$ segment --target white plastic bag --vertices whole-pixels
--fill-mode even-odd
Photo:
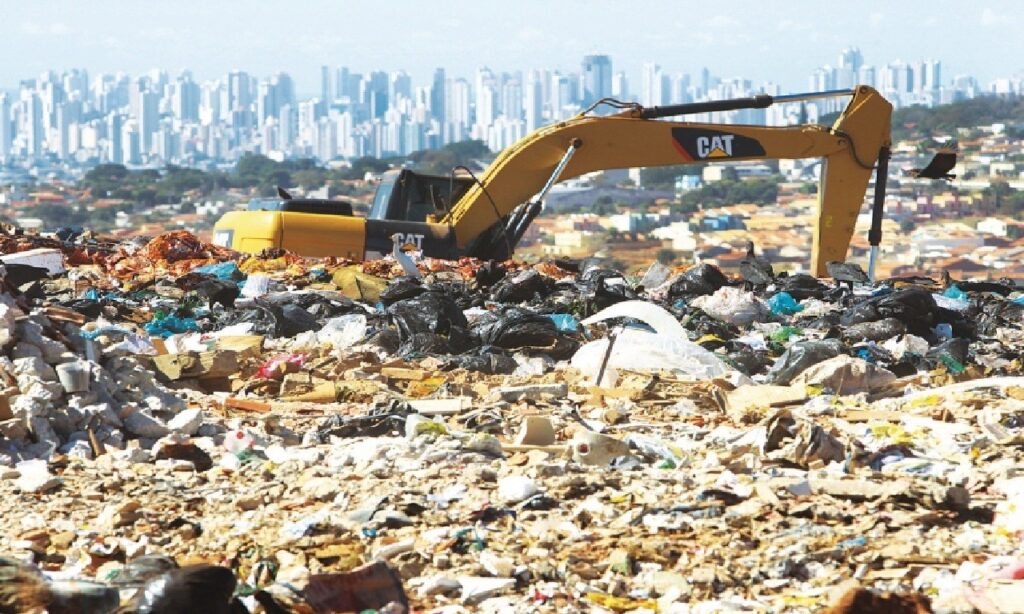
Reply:
[[[323,328],[316,334],[318,342],[322,344],[330,343],[334,350],[341,350],[346,349],[354,345],[364,338],[367,332],[367,320],[365,315],[359,314],[348,314],[327,320]]]
[[[264,295],[268,293],[271,280],[269,276],[262,274],[250,274],[244,283],[240,291],[241,296],[249,298],[255,298]]]
[[[764,321],[771,312],[765,303],[759,299],[751,292],[746,292],[736,287],[724,286],[711,295],[697,297],[691,304],[701,309],[706,313],[716,319],[738,326],[745,326],[757,321]]]
[[[711,352],[688,340],[685,330],[672,314],[656,305],[642,301],[626,301],[615,304],[584,320],[582,324],[587,325],[610,318],[629,317],[642,321],[655,330],[655,334],[634,328],[624,328],[616,337],[600,385],[613,386],[618,369],[645,371],[668,370],[693,379],[706,379],[724,376],[729,369],[720,359]],[[569,363],[595,382],[608,348],[609,339],[605,338],[585,344],[573,356]]]

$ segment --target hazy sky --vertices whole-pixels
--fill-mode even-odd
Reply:
[[[451,74],[469,77],[482,64],[499,71],[546,67],[577,71],[584,53],[611,54],[615,71],[626,70],[632,91],[638,91],[641,64],[652,61],[669,70],[696,73],[705,65],[720,77],[739,76],[779,83],[788,91],[806,90],[809,73],[822,64],[835,64],[839,51],[850,44],[860,47],[866,63],[878,65],[894,60],[941,59],[944,83],[956,74],[971,73],[983,81],[1024,72],[1024,1],[862,0],[854,3],[831,0],[654,1],[462,0],[341,1],[337,0],[0,0],[0,88],[6,89],[45,70],[83,67],[93,73],[123,71],[135,74],[154,68],[192,69],[198,79],[215,78],[236,67],[260,76],[283,70],[294,76],[300,94],[318,93],[320,65],[346,65],[357,71],[404,69],[423,85],[435,66],[445,66]]]

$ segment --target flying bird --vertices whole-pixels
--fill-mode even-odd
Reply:
[[[417,278],[422,277],[422,275],[411,257],[403,251],[403,237],[400,233],[396,233],[391,236],[393,243],[393,249],[392,254],[395,259],[402,267],[406,275]]]
[[[768,260],[763,257],[756,256],[754,250],[754,245],[752,241],[747,241],[746,256],[740,263],[739,270],[745,286],[748,289],[759,286],[766,286],[774,281],[774,272],[772,266]]]
[[[836,282],[837,287],[844,282],[848,284],[848,288],[852,293],[853,284],[858,283],[869,283],[870,279],[859,265],[851,262],[830,261],[826,263],[826,269],[828,273]]]
[[[286,190],[279,186],[277,186],[277,192],[280,198],[287,200],[292,200],[293,197]]]
[[[938,150],[938,151],[926,167],[922,169],[908,169],[908,174],[916,178],[939,179],[952,180],[957,176],[949,172],[956,166],[958,146],[956,141],[950,141],[947,145]]]

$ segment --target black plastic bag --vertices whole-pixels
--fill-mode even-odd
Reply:
[[[846,352],[846,346],[840,341],[836,339],[828,339],[821,341],[803,341],[792,344],[774,363],[769,374],[769,382],[778,385],[788,385],[795,377],[808,368],[820,362],[837,356]]]
[[[880,320],[871,322],[863,322],[846,327],[842,332],[842,338],[849,342],[872,341],[880,342],[905,333],[908,329],[904,323],[894,318],[885,318]]]
[[[977,319],[978,333],[988,336],[995,336],[997,328],[1010,327],[1017,327],[1024,318],[1024,305],[1012,301],[1000,300],[993,300],[983,304],[979,315]]]
[[[688,270],[678,277],[669,287],[668,296],[673,301],[679,298],[690,298],[712,294],[729,283],[727,278],[716,266],[709,264],[700,264]]]
[[[276,336],[281,337],[293,337],[303,332],[320,330],[321,326],[313,315],[301,307],[295,304],[287,304],[279,308],[277,315]]]
[[[389,320],[396,325],[403,343],[417,333],[432,333],[446,336],[454,326],[468,328],[468,323],[462,311],[451,298],[438,292],[429,291],[412,298],[401,300],[390,305],[386,310]]]
[[[522,309],[513,308],[507,310],[500,315],[477,325],[474,331],[482,344],[508,349],[518,349],[542,351],[556,359],[569,358],[578,348],[578,342],[560,333],[552,320],[546,316]]]
[[[811,298],[822,299],[829,290],[829,287],[816,278],[807,274],[800,273],[791,275],[777,277],[776,284],[779,291],[783,291],[788,293],[798,301],[802,301]]]
[[[935,323],[935,318],[938,308],[930,292],[920,288],[912,287],[897,290],[891,293],[865,300],[848,309],[840,318],[840,322],[844,327],[865,322],[872,322],[887,318],[893,318],[903,323],[909,332],[922,337],[927,337]]]
[[[554,281],[533,269],[528,269],[510,277],[506,277],[492,289],[492,299],[500,303],[522,303],[532,300],[537,297],[544,298],[550,293],[554,285]]]
[[[442,369],[447,370],[459,368],[471,371],[476,371],[486,374],[511,374],[517,369],[518,365],[515,359],[502,350],[491,346],[484,346],[471,353],[453,356],[443,364]]]
[[[400,401],[395,400],[385,404],[379,404],[369,410],[365,415],[357,416],[349,416],[337,414],[325,418],[317,427],[315,432],[320,442],[326,442],[330,436],[345,438],[352,437],[373,437],[386,436],[396,432],[403,432],[406,419],[410,414],[415,413],[408,404]]]
[[[772,363],[766,352],[760,351],[756,351],[750,347],[745,345],[733,351],[728,353],[726,357],[728,362],[745,375],[752,376],[762,372]]]
[[[401,277],[392,280],[384,290],[380,294],[379,298],[381,303],[387,307],[399,301],[416,297],[428,290],[418,279],[410,277]]]
[[[970,344],[968,340],[963,338],[954,338],[946,340],[942,343],[931,348],[926,354],[926,358],[937,363],[941,361],[943,356],[947,356],[952,358],[963,365],[967,363],[970,348]]]
[[[478,288],[490,288],[500,281],[506,276],[507,270],[500,263],[490,260],[479,267],[474,273],[474,277]]]
[[[266,296],[262,299],[273,305],[282,306],[289,304],[298,306],[305,310],[318,320],[323,320],[351,313],[366,313],[363,308],[339,292],[321,291],[313,292],[287,293],[279,293]]]

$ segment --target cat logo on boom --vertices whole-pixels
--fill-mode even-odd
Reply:
[[[720,136],[701,136],[696,139],[697,154],[701,158],[720,158],[732,156],[732,142],[735,135],[728,134],[724,134]]]
[[[730,158],[742,158],[764,156],[765,152],[760,142],[753,138],[738,134],[702,128],[673,128],[672,132],[673,144],[686,161],[706,160]]]

